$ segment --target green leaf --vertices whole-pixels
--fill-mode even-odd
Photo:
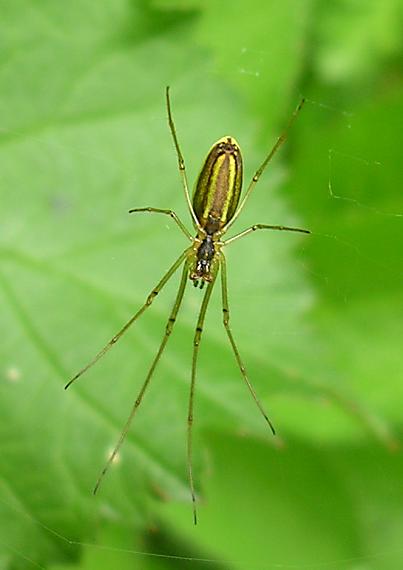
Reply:
[[[344,0],[337,3],[319,2],[320,25],[316,28],[315,41],[316,46],[315,61],[315,68],[318,74],[326,81],[334,83],[362,80],[368,80],[371,75],[378,72],[381,65],[402,48],[401,27],[403,19],[401,0],[391,0],[384,2],[369,1],[365,4],[354,0]]]
[[[341,445],[349,452],[366,440],[366,431],[392,448],[400,425],[398,390],[391,395],[400,367],[399,362],[400,282],[396,277],[400,251],[398,149],[399,86],[389,86],[373,110],[356,109],[356,123],[336,110],[352,94],[330,94],[310,76],[305,56],[315,23],[310,2],[274,4],[258,3],[210,3],[187,6],[119,0],[78,0],[68,3],[22,1],[2,4],[0,124],[1,221],[0,230],[0,327],[2,331],[0,381],[0,566],[15,569],[38,565],[57,568],[125,567],[140,559],[145,567],[169,567],[170,561],[138,553],[156,554],[161,545],[151,532],[162,503],[182,503],[188,523],[163,517],[161,536],[168,552],[202,558],[210,551],[218,558],[232,559],[226,530],[231,510],[222,509],[221,494],[208,486],[208,455],[223,433],[244,435],[245,446],[232,446],[239,466],[246,447],[259,447],[225,497],[225,504],[243,508],[251,550],[252,514],[238,498],[247,482],[251,487],[250,504],[256,512],[262,480],[260,470],[267,458],[281,471],[275,448],[299,437],[306,439],[286,461],[326,494],[326,484],[338,490],[330,505],[350,521],[345,529],[328,515],[317,523],[318,505],[298,502],[298,523],[291,531],[303,559],[310,560],[317,532],[322,561],[353,555],[374,535],[374,526],[365,525],[364,509],[348,505],[348,489],[337,477],[338,460],[327,465],[311,445]],[[193,183],[210,144],[226,133],[236,136],[243,150],[248,181],[282,130],[299,97],[298,79],[304,71],[309,101],[289,136],[288,146],[277,154],[252,196],[233,233],[256,222],[308,226],[313,236],[258,232],[228,247],[229,291],[232,329],[251,379],[280,436],[273,440],[241,377],[222,325],[220,293],[217,286],[207,317],[198,366],[194,431],[194,469],[199,499],[208,498],[216,510],[196,541],[188,539],[191,517],[186,465],[186,423],[194,328],[201,300],[200,291],[188,286],[178,322],[127,439],[95,499],[90,492],[117,438],[159,345],[180,276],[175,276],[153,305],[106,357],[65,393],[63,386],[141,306],[150,291],[187,244],[171,220],[149,215],[128,216],[129,208],[145,206],[172,208],[190,225],[166,118],[164,90],[170,84],[175,120],[190,179]],[[279,517],[288,514],[274,498],[296,489],[296,479],[273,477],[266,500],[275,503]],[[375,116],[378,130],[387,134],[381,146],[383,168],[378,169],[377,138],[372,136]],[[225,487],[226,468],[232,460],[223,447],[223,456],[217,470]],[[331,182],[337,197],[328,198],[329,149],[333,149]],[[287,546],[285,525],[278,535],[278,559]],[[321,529],[335,534],[334,544],[321,540]],[[398,536],[398,516],[392,516],[390,534]],[[383,505],[380,496],[372,514],[376,522]],[[359,167],[353,157],[362,155],[370,167]],[[365,315],[373,315],[378,328],[369,329]],[[240,539],[238,561],[248,554]],[[378,273],[367,257],[382,262]],[[357,454],[357,472],[367,461]],[[346,131],[358,138],[347,146]],[[376,476],[367,483],[376,489]],[[265,543],[258,537],[258,553]]]
[[[401,454],[393,454],[371,445],[349,446],[315,446],[291,437],[285,448],[270,449],[264,444],[212,432],[209,438],[209,471],[206,478],[208,500],[200,506],[200,523],[196,533],[188,523],[186,509],[173,505],[166,505],[161,514],[167,526],[180,527],[183,539],[193,544],[195,551],[209,552],[204,558],[212,559],[226,568],[231,569],[259,567],[310,568],[334,567],[340,569],[367,567],[376,570],[397,568],[401,560],[401,548],[397,537],[401,531],[401,480],[403,467]]]
[[[206,3],[207,9],[203,11],[199,34],[200,41],[213,51],[213,73],[218,73],[245,95],[252,115],[258,120],[263,141],[268,144],[267,133],[278,117],[286,117],[290,112],[289,101],[296,105],[299,96],[296,85],[304,61],[306,44],[313,4],[312,0],[286,0],[280,3],[271,2],[269,9],[266,0],[251,0],[247,2],[240,0],[224,0],[218,4],[212,0]]]
[[[98,512],[130,521],[130,525],[142,525],[152,495],[188,500],[185,461],[185,431],[193,330],[201,294],[189,287],[179,324],[122,452],[97,500],[90,495],[100,469],[114,444],[158,346],[178,278],[174,279],[149,312],[102,362],[65,393],[62,386],[101,347],[138,308],[172,261],[186,245],[173,224],[153,216],[127,216],[129,207],[151,205],[177,209],[182,217],[186,211],[164,109],[164,87],[170,82],[178,131],[193,181],[209,145],[223,133],[235,131],[245,147],[248,176],[263,157],[252,144],[252,127],[241,103],[234,104],[231,91],[222,82],[213,85],[203,76],[206,60],[186,39],[182,46],[174,44],[181,27],[179,18],[174,31],[141,43],[137,31],[123,42],[126,7],[104,3],[98,13],[83,1],[80,19],[76,11],[63,18],[61,8],[46,2],[40,8],[26,2],[28,15],[10,7],[7,12],[6,63],[3,69],[1,161],[2,183],[1,277],[3,378],[1,392],[3,458],[0,477],[30,516],[30,532],[38,536],[36,560],[48,558],[51,547],[70,557],[72,548],[35,521],[72,540],[88,541]],[[292,262],[292,251],[300,241],[294,236],[260,235],[229,252],[233,328],[240,333],[240,347],[246,358],[269,348],[263,337],[267,319],[282,317],[281,327],[293,332],[312,295]],[[225,345],[218,291],[208,318],[201,354],[197,389],[196,436],[203,424],[246,427],[252,432],[266,435],[264,423],[242,382],[231,351]],[[269,202],[272,221],[291,224],[295,220],[273,188],[267,195],[269,174],[253,199],[245,223]],[[271,386],[252,359],[251,371],[262,398]],[[12,548],[22,550],[25,536],[6,526],[4,538]],[[158,18],[140,10],[130,14],[140,27],[147,17],[158,28]],[[35,13],[35,34],[30,26],[25,36],[20,26]],[[56,17],[63,22],[57,34],[51,25]],[[273,362],[279,340],[273,335]],[[146,78],[151,60],[157,68]],[[278,266],[274,272],[260,271],[267,266]],[[189,56],[199,67],[188,67]],[[271,177],[274,182],[278,167],[273,167]],[[200,463],[196,445],[195,462]]]

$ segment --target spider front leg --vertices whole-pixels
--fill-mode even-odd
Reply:
[[[161,357],[173,328],[183,297],[188,275],[188,263],[185,261],[181,279],[174,305],[166,325],[164,336],[157,353],[153,360],[145,380],[137,397],[133,405],[124,427],[114,448],[98,479],[92,493],[96,494],[102,481],[102,480],[117,454],[130,428],[133,419],[143,399],[144,395],[152,377],[156,367]]]
[[[151,305],[155,298],[183,262],[188,255],[188,250],[186,249],[175,262],[162,278],[158,284],[154,288],[148,296],[144,304],[129,320],[95,356],[92,360],[79,371],[65,386],[66,389],[94,365],[111,349],[130,327],[142,314]]]
[[[203,299],[194,335],[192,364],[191,381],[189,400],[188,413],[187,442],[187,454],[189,481],[192,500],[194,524],[197,525],[197,518],[196,499],[194,486],[192,462],[192,434],[193,418],[194,396],[196,377],[196,370],[198,354],[203,328],[206,313],[208,305],[214,285],[218,269],[218,263],[212,276],[212,280],[207,286]]]
[[[274,436],[275,434],[275,429],[258,398],[254,389],[248,377],[246,369],[243,363],[230,328],[229,323],[230,316],[229,309],[227,287],[227,281],[226,262],[224,254],[220,252],[221,274],[222,301],[223,319],[223,323],[225,328],[239,368],[240,372],[254,400],[261,413],[268,424]]]

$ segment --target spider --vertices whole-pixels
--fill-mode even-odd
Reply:
[[[93,491],[96,495],[103,478],[118,452],[127,434],[171,334],[179,311],[188,278],[200,289],[206,286],[194,334],[190,390],[187,420],[187,460],[189,484],[191,494],[194,524],[197,524],[197,511],[192,462],[192,430],[197,361],[207,307],[219,272],[221,277],[223,323],[241,374],[257,406],[274,435],[275,430],[250,381],[233,336],[229,323],[230,317],[228,300],[226,262],[223,249],[229,244],[255,231],[264,229],[297,232],[309,234],[310,230],[280,225],[256,224],[225,240],[221,239],[238,217],[266,167],[285,140],[289,131],[304,103],[303,98],[292,115],[286,128],[254,175],[241,200],[242,176],[243,166],[240,148],[236,140],[229,135],[218,140],[209,151],[197,180],[192,200],[190,196],[184,160],[179,144],[173,119],[168,86],[165,93],[169,127],[177,155],[179,172],[187,204],[196,234],[194,238],[173,210],[148,207],[130,209],[129,213],[147,212],[170,216],[190,242],[190,246],[184,250],[149,294],[144,304],[96,355],[65,385],[66,389],[89,369],[115,345],[128,329],[151,305],[155,298],[178,269],[183,266],[180,282],[175,301],[167,322],[163,338],[117,442],[110,456],[100,474]]]

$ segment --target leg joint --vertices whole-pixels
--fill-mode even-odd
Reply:
[[[153,290],[147,298],[146,303],[146,305],[150,306],[156,296],[158,295],[159,291],[155,290]]]
[[[202,332],[203,328],[199,326],[196,329],[193,344],[195,347],[199,346]]]
[[[171,333],[173,328],[174,322],[175,324],[176,318],[174,317],[170,317],[166,326],[166,334],[168,337]]]

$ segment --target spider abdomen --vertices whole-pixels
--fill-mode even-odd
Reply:
[[[242,158],[238,143],[229,135],[219,140],[211,147],[198,178],[193,197],[193,208],[200,225],[207,233],[211,235],[220,230],[230,221],[236,210],[239,201],[242,184]]]

